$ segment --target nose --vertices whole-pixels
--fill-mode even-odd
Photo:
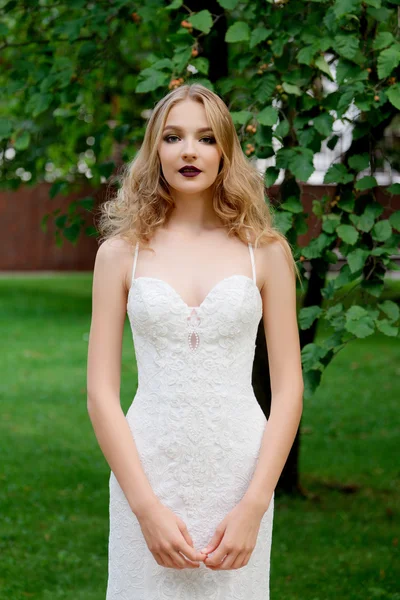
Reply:
[[[188,157],[192,157],[192,158],[197,156],[197,153],[194,144],[193,140],[189,139],[187,139],[183,147],[182,152],[182,156],[183,158]]]

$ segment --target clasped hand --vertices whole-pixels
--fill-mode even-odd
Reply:
[[[252,505],[241,501],[221,522],[216,529],[214,535],[208,545],[200,551],[208,555],[213,552],[213,556],[207,556],[203,562],[209,569],[218,570],[238,569],[247,565],[255,547],[261,522],[262,516]]]
[[[189,568],[199,568],[201,561],[210,569],[219,570],[236,569],[247,565],[253,550],[255,546],[263,512],[254,505],[243,500],[221,521],[207,547],[202,552],[197,552],[194,548],[193,541],[183,520],[157,499],[142,515],[137,515],[145,540],[157,563],[161,566],[178,569]]]

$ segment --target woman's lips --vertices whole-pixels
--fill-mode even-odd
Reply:
[[[195,177],[200,174],[201,174],[201,171],[188,171],[184,172],[180,172],[180,174],[186,177]]]

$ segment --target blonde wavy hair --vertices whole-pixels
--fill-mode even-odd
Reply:
[[[232,118],[226,105],[220,97],[201,84],[194,83],[181,86],[171,91],[158,102],[152,111],[146,129],[142,145],[133,159],[124,165],[119,175],[112,177],[120,186],[115,195],[101,204],[97,225],[100,235],[99,242],[112,237],[120,237],[134,246],[138,240],[143,247],[151,248],[149,243],[155,229],[166,223],[175,205],[168,184],[163,175],[157,150],[170,109],[179,102],[188,99],[202,104],[217,143],[222,151],[220,170],[214,184],[213,208],[227,229],[229,235],[235,235],[245,243],[250,239],[255,247],[277,241],[281,243],[293,273],[302,281],[288,240],[273,224],[273,215],[266,194],[263,176],[257,169],[255,164],[244,156]]]

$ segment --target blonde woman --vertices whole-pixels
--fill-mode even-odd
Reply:
[[[117,196],[104,203],[99,221],[102,238],[94,266],[92,318],[88,354],[88,410],[99,444],[110,467],[110,522],[107,600],[267,600],[269,596],[269,572],[275,488],[298,428],[302,409],[303,386],[296,312],[295,284],[298,273],[289,244],[273,226],[264,194],[263,177],[243,154],[229,111],[220,97],[198,83],[171,90],[153,109],[139,153],[125,168]],[[267,340],[273,404],[267,421],[255,397],[251,382],[256,333],[262,318]],[[125,417],[119,401],[122,333],[127,311],[132,331],[138,371],[138,389]]]

